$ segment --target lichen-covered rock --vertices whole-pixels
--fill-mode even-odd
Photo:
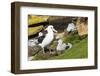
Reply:
[[[28,36],[34,35],[41,31],[43,29],[43,25],[39,25],[41,26],[33,27],[29,27],[28,30]]]
[[[32,46],[28,46],[28,56],[31,57],[29,56],[34,56],[36,54],[40,51],[42,51],[42,47],[38,45],[33,46],[31,47]]]
[[[76,23],[76,27],[78,31],[79,36],[87,35],[88,33],[88,21],[87,17],[85,18],[86,17],[82,18],[78,18]]]

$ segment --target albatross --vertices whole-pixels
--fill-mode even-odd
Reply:
[[[53,25],[49,25],[45,30],[47,31],[47,33],[45,37],[42,42],[43,43],[38,44],[43,48],[43,52],[46,53],[44,51],[44,47],[48,46],[53,40],[54,38],[54,32],[56,32],[56,33],[58,32],[54,29]]]
[[[64,49],[68,49],[72,48],[72,44],[71,43],[65,44],[62,39],[59,39],[58,42],[58,44],[56,48],[57,51],[62,53],[66,50]]]

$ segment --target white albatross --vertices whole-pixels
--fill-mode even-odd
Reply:
[[[44,47],[48,46],[53,40],[54,38],[54,32],[57,32],[52,25],[50,25],[44,30],[47,30],[47,33],[43,41],[41,41],[43,42],[39,44],[44,50]],[[45,53],[45,52],[44,51],[44,53]]]
[[[72,44],[70,43],[67,44],[63,43],[62,39],[59,39],[58,42],[58,46],[57,44],[56,50],[60,52],[64,52],[64,50],[68,48],[68,49],[72,48]]]
[[[74,23],[69,23],[67,29],[68,32],[71,32],[76,30],[76,27]]]
[[[28,42],[28,46],[31,46],[32,47],[38,44],[38,40],[36,39],[29,39]]]

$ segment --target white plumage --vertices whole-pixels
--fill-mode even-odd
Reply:
[[[73,31],[77,30],[76,29],[76,25],[75,27],[74,23],[69,23],[67,29],[68,32]]]
[[[57,32],[52,25],[50,25],[44,30],[47,30],[47,33],[44,39],[41,44],[38,44],[43,48],[47,46],[53,41],[54,37],[54,32]]]
[[[39,32],[38,37],[44,36],[43,35],[43,33],[41,32]]]
[[[70,43],[68,43],[69,49],[72,48],[72,44]]]
[[[56,50],[59,51],[64,51],[66,49],[67,45],[64,43],[63,42],[60,38],[58,41],[58,44]]]
[[[34,46],[38,44],[38,40],[36,39],[31,39],[29,40],[28,41],[28,46]]]
[[[58,44],[56,48],[57,51],[64,51],[68,46],[69,50],[72,46],[71,42],[70,44],[69,42],[68,45],[64,43],[63,42],[60,38],[58,41]]]

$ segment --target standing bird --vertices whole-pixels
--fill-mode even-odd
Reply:
[[[57,32],[52,25],[50,25],[44,30],[47,30],[47,33],[43,41],[41,41],[43,42],[39,44],[44,50],[44,47],[48,46],[53,40],[54,38],[54,32],[56,32],[57,34]],[[44,53],[45,53],[45,52],[44,51]]]
[[[38,39],[34,38],[35,39],[29,39],[28,42],[28,46],[31,46],[32,47],[38,44]]]

